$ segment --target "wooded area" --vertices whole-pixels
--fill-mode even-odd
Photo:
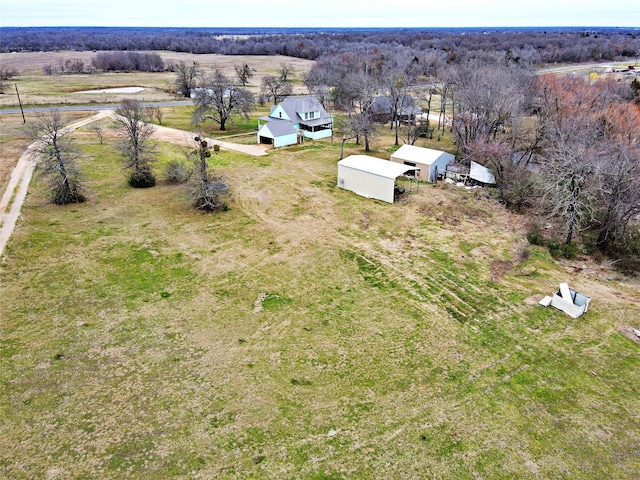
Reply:
[[[228,55],[282,55],[315,60],[323,55],[352,51],[366,52],[389,47],[431,54],[446,63],[458,62],[492,52],[501,51],[518,63],[536,64],[545,63],[572,63],[592,61],[610,61],[635,57],[640,49],[640,33],[634,29],[606,28],[591,29],[585,28],[451,29],[240,29],[122,28],[4,27],[1,31],[0,52],[24,51],[82,50],[111,51],[153,50],[198,53],[216,53]]]
[[[639,137],[640,109],[631,82],[607,75],[595,80],[576,76],[535,75],[531,69],[496,52],[466,62],[439,66],[425,64],[417,57],[400,53],[390,56],[378,50],[364,57],[351,53],[323,57],[317,61],[305,79],[309,91],[331,102],[334,109],[348,112],[348,123],[341,128],[343,139],[363,137],[366,152],[376,131],[376,113],[372,107],[379,95],[386,95],[389,102],[390,127],[396,129],[396,143],[414,143],[419,136],[440,136],[447,130],[455,136],[457,161],[465,164],[475,161],[491,169],[496,177],[500,200],[514,210],[529,213],[537,235],[547,225],[547,238],[539,241],[548,242],[565,256],[576,255],[576,239],[588,250],[598,249],[609,254],[638,256],[639,250],[638,222],[640,211],[640,143]],[[426,108],[419,121],[400,121],[400,112],[407,97]],[[431,111],[433,96],[439,97],[439,109]],[[634,270],[639,266],[630,260]]]

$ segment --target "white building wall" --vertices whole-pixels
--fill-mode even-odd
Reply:
[[[392,203],[394,202],[394,179],[387,178],[377,175],[347,167],[342,165],[338,165],[338,187],[351,191],[359,195],[369,198],[373,198]]]
[[[274,147],[279,147],[297,144],[297,136],[296,132],[291,134],[277,137],[274,138]]]
[[[436,168],[438,173],[445,173],[446,165],[454,162],[455,158],[454,156],[443,151],[440,156],[431,163],[423,163],[416,159],[403,158],[402,156],[391,155],[390,160],[396,163],[404,164],[405,161],[415,163],[416,167],[420,169],[420,180],[426,182],[434,182],[436,179]]]

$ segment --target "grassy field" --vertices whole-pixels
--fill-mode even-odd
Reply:
[[[0,63],[4,67],[16,70],[19,75],[7,82],[9,87],[4,95],[0,95],[0,108],[18,108],[18,99],[13,84],[17,84],[22,102],[26,106],[65,104],[75,104],[88,105],[99,103],[119,102],[126,98],[135,98],[142,102],[175,100],[176,96],[170,93],[176,74],[171,72],[151,73],[140,72],[122,73],[60,74],[48,76],[42,71],[46,65],[52,65],[55,69],[61,61],[78,59],[83,61],[88,69],[91,64],[91,59],[96,56],[96,52],[76,52],[60,51],[49,52],[0,53]],[[276,73],[281,64],[290,64],[294,70],[294,93],[298,94],[307,93],[306,87],[301,83],[301,77],[313,66],[313,61],[281,56],[228,56],[209,54],[199,55],[193,54],[161,51],[157,52],[167,64],[183,61],[189,64],[198,62],[206,73],[215,65],[232,79],[236,78],[234,66],[245,63],[256,70],[248,87],[255,95],[259,93],[262,77]],[[130,86],[146,87],[143,91],[136,94],[92,93],[83,93],[87,90]]]
[[[85,130],[76,135],[85,156],[81,163],[92,195],[86,204],[60,207],[47,204],[42,182],[34,182],[18,226],[0,261],[0,478],[120,478],[329,479],[500,478],[635,479],[640,468],[640,396],[640,346],[619,333],[628,325],[640,326],[640,295],[637,283],[583,257],[574,262],[556,262],[542,248],[529,246],[523,236],[526,219],[506,212],[486,191],[426,185],[394,206],[370,200],[336,188],[336,163],[340,148],[323,141],[279,150],[258,158],[223,152],[211,158],[214,168],[226,174],[232,194],[227,212],[208,216],[191,210],[180,188],[161,182],[150,190],[129,189],[111,137],[102,146]],[[589,313],[577,320],[535,302],[555,290],[561,280],[594,298]],[[161,143],[157,171],[181,150]],[[392,149],[389,134],[377,141],[375,154],[385,158]],[[346,153],[362,153],[359,146],[349,144]]]

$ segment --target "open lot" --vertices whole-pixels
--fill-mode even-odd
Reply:
[[[232,193],[229,211],[211,216],[191,211],[179,187],[163,184],[143,191],[128,188],[111,136],[102,146],[87,130],[75,133],[85,155],[82,165],[92,196],[87,204],[59,207],[47,204],[40,181],[34,183],[17,229],[1,261],[0,475],[9,478],[606,478],[635,478],[640,465],[637,391],[640,380],[640,346],[620,333],[640,317],[639,284],[586,259],[558,264],[541,248],[528,246],[523,236],[524,219],[504,211],[486,192],[426,185],[399,204],[387,205],[335,188],[339,147],[322,141],[285,149],[258,158],[222,151],[211,162],[227,175]],[[589,313],[577,320],[534,303],[554,290],[561,280],[594,297]],[[181,154],[178,147],[160,142],[159,172],[163,163]],[[388,138],[378,141],[378,154],[385,157]],[[348,152],[360,152],[360,146],[348,145]]]
[[[47,203],[42,180],[34,180],[17,228],[0,261],[0,478],[203,478],[346,479],[357,478],[500,478],[635,479],[640,468],[640,398],[640,345],[624,334],[633,326],[640,329],[640,283],[586,257],[557,263],[544,249],[526,244],[526,218],[507,212],[488,191],[425,185],[395,205],[369,200],[335,187],[340,142],[309,142],[256,157],[225,151],[211,157],[213,167],[226,175],[231,191],[228,211],[213,215],[192,212],[181,188],[161,181],[155,188],[139,190],[128,187],[109,121],[103,146],[88,126],[73,133],[84,155],[81,164],[91,194],[87,204],[58,207]],[[563,282],[593,298],[589,313],[577,320],[535,303]],[[18,116],[1,116],[3,178],[28,141]],[[159,141],[158,177],[169,160],[182,157],[182,147]],[[386,159],[393,150],[390,130],[384,127],[372,153]],[[167,109],[164,125],[188,127],[189,109]],[[229,133],[248,131],[252,124],[239,122]],[[363,153],[360,145],[348,144],[345,153]],[[451,145],[446,138],[427,146]],[[121,77],[113,85],[134,85]],[[86,88],[104,87],[93,80]]]

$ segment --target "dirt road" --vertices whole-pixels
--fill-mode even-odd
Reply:
[[[26,150],[19,160],[12,172],[6,189],[0,201],[0,255],[2,255],[5,246],[14,230],[24,202],[36,163],[36,150],[39,142],[34,142]],[[162,126],[155,126],[154,138],[160,140],[183,145],[193,145],[194,133]],[[207,138],[210,144],[218,144],[221,149],[228,149],[255,156],[266,156],[268,149],[261,145],[243,145]],[[115,112],[111,110],[104,110],[92,116],[68,125],[62,130],[66,133],[106,117],[115,117]]]
[[[155,125],[155,131],[152,138],[164,141],[193,147],[195,144],[193,138],[197,135],[196,133],[162,126]],[[254,156],[262,156],[267,155],[268,148],[263,145],[245,145],[232,143],[210,138],[206,138],[209,144],[215,144],[219,145],[221,149],[226,149],[236,151]]]

